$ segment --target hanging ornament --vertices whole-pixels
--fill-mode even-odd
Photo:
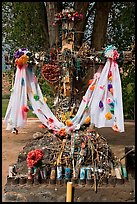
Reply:
[[[93,91],[95,89],[95,85],[91,85],[93,86],[90,86],[90,90]]]
[[[113,88],[109,88],[111,89],[109,90],[112,95],[113,95]]]
[[[39,99],[39,97],[36,93],[34,96],[35,101],[38,101]]]
[[[109,71],[108,76],[109,79],[112,75],[112,71]]]
[[[27,112],[29,111],[29,107],[27,106],[22,106],[22,111]]]
[[[89,124],[91,119],[89,115],[85,120],[85,124]]]
[[[112,89],[112,84],[108,84],[108,89],[110,92],[111,87]]]
[[[88,105],[86,105],[85,110],[88,110],[89,109]]]
[[[114,113],[114,108],[112,107],[111,106],[110,111],[113,115]]]
[[[21,80],[21,85],[24,86],[25,82],[23,76]]]
[[[114,102],[110,102],[109,105],[112,107],[114,107]]]
[[[46,103],[47,102],[47,98],[45,96],[44,98],[44,102]]]
[[[90,79],[88,82],[89,85],[93,83],[94,79]]]
[[[105,118],[108,120],[112,119],[112,115],[111,112],[109,112],[105,114]]]
[[[111,81],[112,81],[112,77],[111,75],[108,79]]]
[[[66,119],[66,126],[70,127],[71,126],[73,125],[72,121],[68,119],[67,121]]]
[[[109,104],[114,101],[110,98],[107,98],[106,101],[107,104]]]
[[[112,126],[112,128],[115,132],[119,132],[119,129],[117,125],[116,124]]]
[[[102,108],[103,108],[103,102],[101,100],[99,103],[99,107]]]

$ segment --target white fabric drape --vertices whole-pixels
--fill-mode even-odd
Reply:
[[[79,129],[82,124],[84,124],[86,117],[90,116],[91,120],[90,122],[99,128],[104,127],[112,127],[116,123],[120,132],[124,132],[124,122],[123,111],[122,96],[121,83],[119,71],[117,63],[113,61],[112,62],[108,59],[101,73],[97,76],[96,73],[92,83],[88,88],[82,100],[77,113],[72,120],[73,125],[70,128],[58,120],[52,112],[44,100],[41,90],[33,72],[32,69],[25,66],[21,69],[17,68],[13,90],[10,99],[4,120],[7,124],[7,130],[11,130],[13,128],[24,127],[27,119],[26,114],[28,113],[23,113],[22,108],[23,106],[27,106],[27,98],[30,101],[34,111],[40,121],[50,129],[57,131],[61,128],[64,127],[68,133],[73,130]],[[106,102],[107,98],[111,98],[114,102],[114,112],[110,120],[105,119],[105,114],[110,111],[110,106]],[[108,86],[109,82],[108,79],[108,75],[109,71],[112,71],[112,76],[113,96],[108,90]],[[103,108],[98,107],[101,100],[103,104]],[[90,87],[95,84],[95,89],[91,91]],[[39,100],[35,100],[34,95],[37,95],[39,98]],[[53,119],[52,123],[49,119]],[[103,86],[103,89],[99,88]],[[21,82],[24,81],[24,83]]]

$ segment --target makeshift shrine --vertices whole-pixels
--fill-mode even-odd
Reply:
[[[88,54],[84,51],[85,45],[77,52],[74,51],[74,43],[73,24],[75,19],[81,19],[82,15],[72,11],[72,18],[64,21],[63,26],[62,50],[56,53],[54,52],[50,53],[49,59],[45,63],[42,68],[42,73],[47,81],[54,85],[57,84],[58,90],[54,106],[55,108],[55,113],[49,108],[43,96],[37,79],[34,73],[31,61],[32,53],[26,48],[19,49],[14,55],[17,68],[15,78],[15,80],[10,99],[4,120],[7,125],[7,130],[14,130],[16,134],[19,127],[24,127],[27,121],[27,112],[33,110],[41,122],[47,129],[41,139],[35,140],[31,143],[27,144],[19,155],[16,165],[9,167],[9,174],[7,178],[7,183],[18,184],[26,183],[31,184],[49,183],[52,184],[61,184],[71,180],[75,184],[93,184],[95,191],[97,191],[97,185],[101,185],[103,182],[107,183],[113,181],[123,183],[127,176],[126,169],[112,152],[105,138],[96,132],[94,128],[110,127],[117,132],[124,132],[124,123],[122,97],[121,83],[118,65],[117,61],[120,56],[115,46],[110,45],[105,48],[103,53],[105,61],[104,67],[98,69],[91,78],[86,92],[82,99],[80,104],[75,113],[74,112],[75,105],[72,101],[71,94],[73,91],[73,78],[75,74],[77,80],[82,72],[80,55],[88,58],[93,61],[97,60],[95,55]],[[65,10],[62,15],[65,15]]]

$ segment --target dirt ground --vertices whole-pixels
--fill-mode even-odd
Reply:
[[[36,120],[28,120],[27,126],[22,129],[19,129],[19,134],[17,135],[14,134],[10,131],[6,131],[6,127],[5,124],[2,124],[2,195],[3,193],[4,187],[6,183],[8,173],[8,169],[10,164],[15,163],[19,153],[26,144],[27,143],[33,139],[32,135],[36,132],[41,132],[46,130],[39,127],[40,123],[41,125],[40,121]],[[114,154],[120,158],[124,155],[125,146],[130,146],[135,145],[135,123],[133,122],[126,122],[125,125],[125,132],[123,133],[117,133],[110,129],[112,128],[102,128],[97,130],[98,132],[104,136],[107,140]]]

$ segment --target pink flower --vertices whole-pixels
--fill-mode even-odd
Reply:
[[[117,50],[113,50],[113,60],[117,60],[119,57],[119,52],[118,54]]]
[[[107,98],[106,101],[107,104],[110,104],[113,100],[111,98]]]

